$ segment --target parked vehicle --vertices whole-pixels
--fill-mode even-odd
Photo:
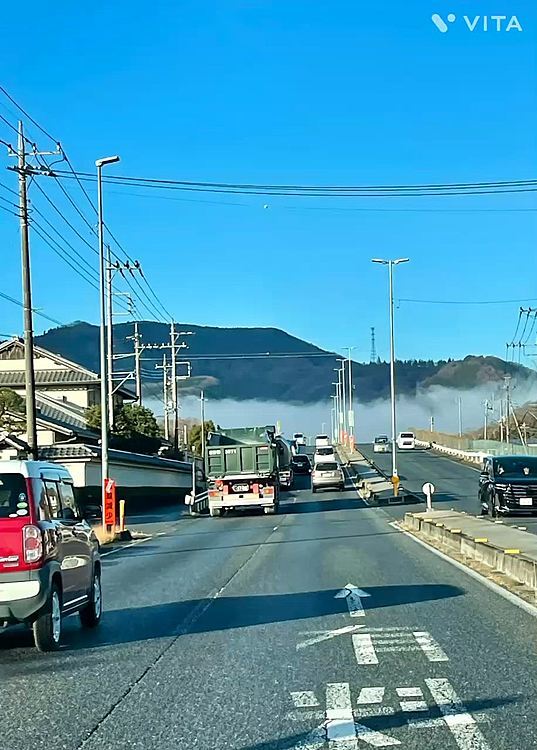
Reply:
[[[486,458],[479,479],[478,495],[482,514],[490,513],[493,518],[503,514],[537,512],[537,456],[500,456]]]
[[[315,447],[328,446],[330,445],[330,440],[328,436],[324,434],[320,434],[315,437]]]
[[[382,453],[389,452],[390,448],[390,443],[388,438],[385,434],[380,436],[376,436],[374,440],[373,449],[374,453]]]
[[[0,461],[0,629],[16,624],[24,623],[32,627],[35,644],[39,651],[54,651],[60,647],[63,617],[78,612],[83,627],[93,628],[99,624],[102,612],[101,571],[98,541],[91,527],[82,517],[74,496],[73,481],[68,471],[60,465],[31,461]]]
[[[337,461],[334,451],[333,446],[329,445],[327,446],[323,446],[317,447],[314,454],[313,463],[314,465],[321,461]]]
[[[415,447],[415,437],[414,433],[410,432],[400,432],[397,438],[397,447],[401,450],[413,450]]]
[[[342,469],[336,461],[322,461],[315,464],[312,474],[312,492],[314,493],[321,489],[335,488],[342,492],[345,485],[345,479]]]
[[[307,455],[299,454],[294,456],[291,463],[294,474],[311,474],[311,463],[309,458]]]
[[[276,513],[279,505],[280,479],[279,447],[275,437],[275,426],[265,427],[250,427],[223,430],[209,434],[207,444],[205,469],[209,482],[208,499],[210,516],[216,517],[231,509],[262,508],[265,513],[270,514]]]
[[[293,434],[293,440],[295,444],[296,447],[301,446],[305,446],[306,444],[306,438],[303,433],[298,432]]]

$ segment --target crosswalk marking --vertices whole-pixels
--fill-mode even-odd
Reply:
[[[381,704],[384,698],[385,688],[383,687],[369,687],[367,688],[362,688],[357,701],[358,705],[369,704]]]
[[[377,665],[379,661],[378,655],[386,653],[401,653],[422,652],[428,661],[433,663],[450,661],[448,657],[442,648],[428,631],[411,631],[404,629],[387,629],[386,631],[368,628],[366,632],[352,633],[352,642],[357,662],[360,666],[371,665]]]
[[[444,721],[449,728],[460,750],[490,750],[489,746],[478,727],[474,718],[467,710],[448,681],[442,678],[430,678],[425,680],[433,698],[443,716]]]
[[[291,697],[296,708],[305,707],[315,707],[320,705],[318,700],[316,699],[315,694],[311,691],[297,691],[295,692],[291,692]]]
[[[369,634],[358,633],[351,636],[357,662],[360,665],[367,665],[378,664],[378,660],[372,638],[373,637]]]

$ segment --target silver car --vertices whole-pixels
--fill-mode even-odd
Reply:
[[[322,461],[315,464],[312,474],[312,492],[314,493],[320,489],[336,488],[340,491],[344,490],[345,482],[345,478],[342,470],[336,461]]]

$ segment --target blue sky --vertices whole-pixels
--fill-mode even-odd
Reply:
[[[318,184],[395,184],[533,179],[537,176],[537,9],[536,3],[491,0],[340,2],[242,0],[129,2],[54,4],[29,0],[26,5],[28,44],[22,46],[12,27],[3,29],[0,48],[4,86],[64,146],[78,170],[92,171],[95,158],[118,152],[123,161],[107,173],[206,181]],[[132,256],[141,260],[147,277],[177,320],[201,324],[240,326],[277,326],[326,348],[357,345],[357,358],[368,358],[370,325],[376,327],[379,354],[387,356],[386,270],[370,264],[370,257],[409,256],[413,262],[397,270],[396,295],[401,298],[474,301],[537,298],[537,202],[535,194],[435,199],[309,199],[175,194],[165,197],[110,185],[105,195],[108,224]],[[400,303],[397,313],[398,353],[401,357],[437,358],[478,353],[503,354],[516,324],[518,304],[467,306]],[[98,320],[97,294],[34,237],[32,243],[35,305],[61,321]],[[1,211],[0,230],[3,263],[0,291],[20,299],[19,239],[16,218]],[[461,17],[500,13],[518,15],[524,32],[467,31]],[[92,265],[96,258],[61,221],[31,185],[32,200]],[[0,334],[20,330],[20,309],[0,299]],[[42,185],[84,236],[92,236],[53,184],[40,177]],[[433,12],[458,15],[447,34],[440,34],[430,20]],[[15,109],[0,94],[0,114],[15,123]],[[90,209],[73,184],[66,185],[83,210]],[[41,148],[51,147],[46,138],[30,127]],[[0,138],[10,141],[13,134],[0,121]],[[0,182],[15,188],[14,174],[6,172]],[[10,163],[2,150],[0,168]]]

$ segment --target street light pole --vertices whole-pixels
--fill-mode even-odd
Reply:
[[[351,352],[356,347],[345,347],[348,351],[348,416],[349,436],[349,440],[351,448],[354,449],[355,439],[355,423],[353,405],[353,391],[352,368]]]
[[[101,486],[102,516],[102,523],[105,528],[105,499],[106,491],[105,484],[109,474],[108,433],[107,370],[107,353],[106,320],[107,315],[106,302],[106,270],[104,236],[103,205],[102,176],[102,166],[120,161],[119,155],[96,160],[98,193],[98,230],[99,254],[100,328],[100,384],[101,418]]]
[[[390,323],[390,387],[391,409],[392,452],[392,478],[398,477],[397,466],[397,450],[396,439],[397,435],[396,412],[395,369],[394,316],[393,272],[393,266],[409,261],[408,257],[394,260],[373,259],[372,262],[388,266],[389,274],[389,301]]]
[[[345,380],[345,364],[346,360],[343,358],[337,360],[341,363],[341,367],[339,371],[339,375],[341,382],[340,386],[341,390],[342,398],[342,433],[341,439],[344,444],[345,442],[345,436],[347,432],[347,413],[346,415],[347,407],[346,385]]]

